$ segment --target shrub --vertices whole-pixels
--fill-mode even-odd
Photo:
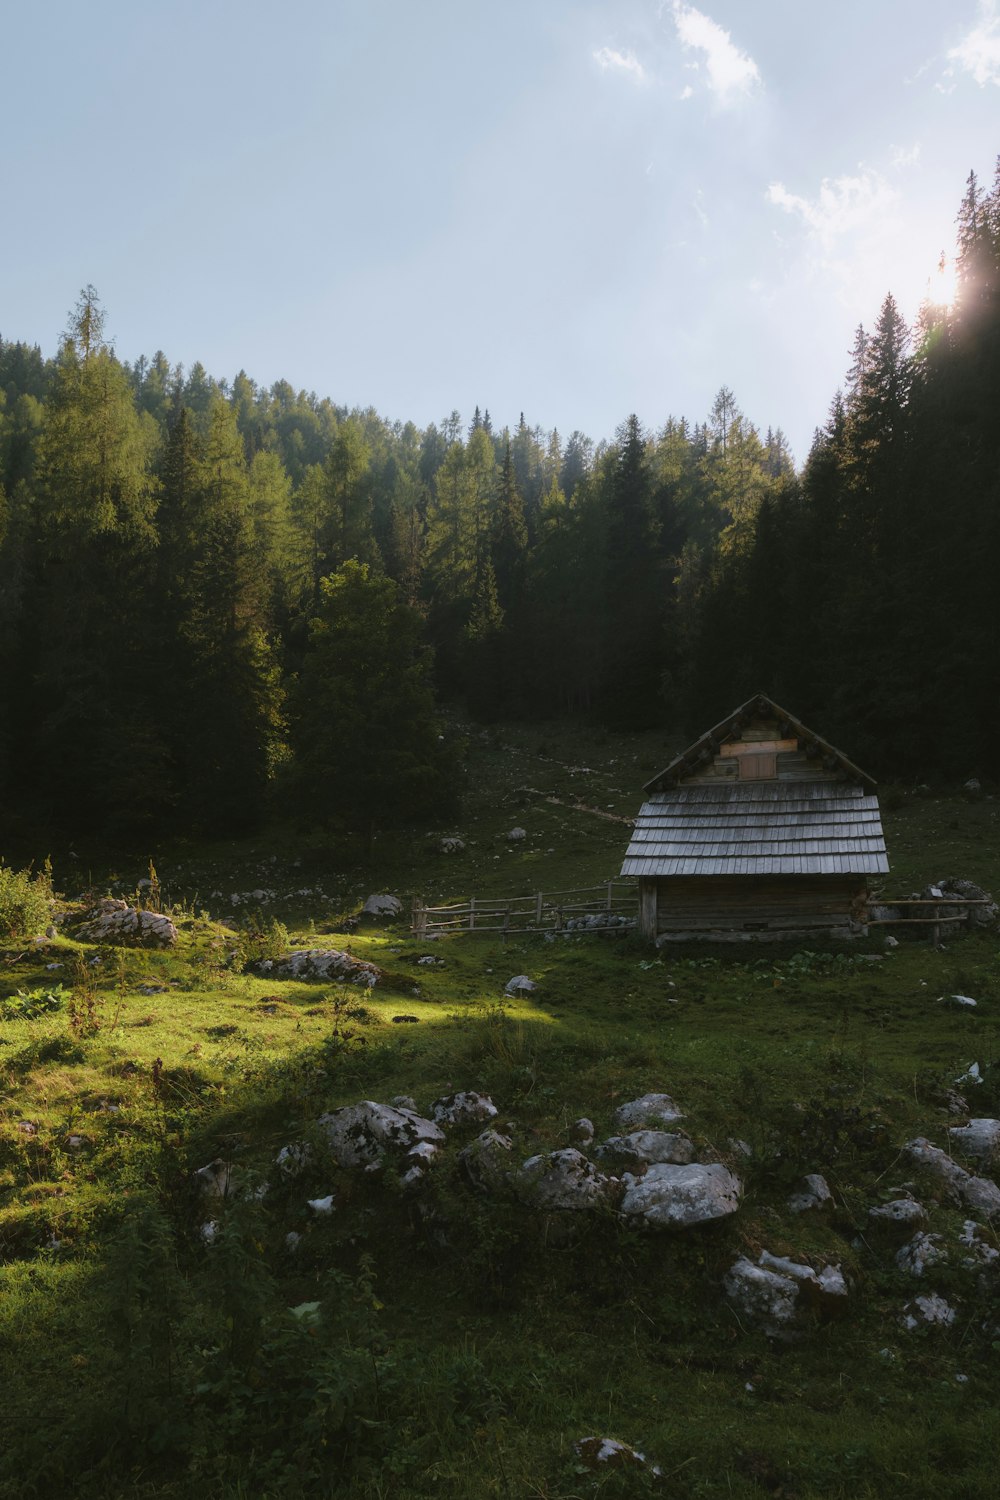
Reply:
[[[0,938],[24,939],[32,937],[43,931],[49,922],[51,901],[53,895],[49,866],[35,876],[30,869],[14,871],[0,863]]]

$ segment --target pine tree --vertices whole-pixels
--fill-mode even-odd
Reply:
[[[291,703],[291,728],[300,809],[309,819],[363,833],[369,849],[376,830],[417,817],[449,800],[451,766],[443,747],[431,689],[430,658],[422,644],[419,615],[399,602],[396,584],[353,560],[322,581],[318,613],[310,625],[309,647]]]

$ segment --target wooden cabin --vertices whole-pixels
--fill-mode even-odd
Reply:
[[[841,753],[768,698],[759,694],[711,729],[648,784],[621,873],[639,880],[639,932],[652,941],[798,940],[805,937],[848,938],[865,933],[869,876],[889,871],[875,782]]]

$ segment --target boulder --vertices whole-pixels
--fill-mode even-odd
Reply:
[[[526,830],[520,827],[514,827],[506,835],[507,841],[512,843],[525,841],[527,837]]]
[[[471,1187],[481,1191],[496,1193],[508,1187],[512,1177],[512,1140],[493,1129],[487,1129],[459,1153],[459,1165]]]
[[[297,1176],[303,1172],[311,1159],[312,1151],[308,1143],[304,1142],[297,1142],[285,1146],[280,1149],[275,1159],[275,1163],[285,1176]]]
[[[160,948],[174,946],[178,940],[178,932],[171,920],[163,914],[136,909],[123,900],[105,897],[77,929],[77,936],[86,941],[116,945]]]
[[[624,1132],[640,1129],[647,1126],[659,1127],[661,1123],[671,1123],[684,1117],[670,1096],[660,1093],[648,1093],[640,1098],[623,1104],[614,1113],[614,1123]]]
[[[772,1337],[789,1337],[793,1334],[800,1315],[798,1282],[794,1279],[758,1265],[741,1255],[722,1279],[725,1292],[741,1320]]]
[[[925,1224],[928,1216],[922,1205],[912,1198],[901,1198],[871,1208],[868,1212],[869,1221],[873,1229],[896,1235],[909,1233]]]
[[[529,1205],[548,1211],[579,1211],[613,1204],[620,1194],[620,1184],[616,1178],[602,1175],[590,1161],[574,1148],[564,1148],[550,1153],[533,1156],[521,1165],[515,1181],[516,1194]]]
[[[994,927],[1000,920],[1000,907],[994,900],[992,894],[971,881],[954,878],[946,878],[937,882],[935,888],[940,894],[940,898],[947,902],[949,896],[961,898],[979,903],[970,907],[957,906],[949,910],[942,908],[941,915],[967,916],[971,927]]]
[[[901,1271],[916,1276],[922,1276],[927,1268],[946,1261],[947,1253],[943,1244],[941,1235],[920,1232],[896,1253],[896,1263]]]
[[[765,1250],[758,1257],[760,1265],[778,1274],[788,1276],[799,1283],[806,1304],[816,1306],[841,1305],[841,1300],[847,1297],[847,1283],[838,1265],[825,1265],[817,1269],[805,1263],[800,1263],[785,1257],[778,1257]]]
[[[505,986],[505,993],[512,996],[531,994],[537,987],[536,982],[525,975],[518,975],[511,978]]]
[[[971,1175],[943,1151],[924,1138],[917,1138],[903,1146],[903,1154],[943,1184],[951,1196],[972,1210],[989,1218],[1000,1217],[1000,1188],[989,1179]]]
[[[989,1231],[973,1220],[966,1220],[957,1242],[968,1252],[962,1261],[963,1268],[974,1270],[995,1269],[1000,1261],[1000,1251],[990,1242],[991,1238]]]
[[[700,1164],[678,1165],[655,1163],[647,1168],[642,1178],[626,1172],[622,1177],[625,1193],[619,1210],[624,1217],[638,1220],[648,1228],[681,1229],[695,1226],[733,1214],[738,1209],[742,1188],[739,1179],[723,1164]]]
[[[593,1141],[595,1133],[593,1122],[589,1118],[581,1117],[572,1124],[569,1130],[570,1139],[580,1145],[587,1146]]]
[[[685,1133],[650,1130],[640,1130],[624,1136],[610,1137],[595,1148],[594,1156],[616,1173],[626,1170],[638,1176],[650,1165],[661,1163],[677,1165],[687,1165],[693,1162],[695,1154],[694,1144]]]
[[[1000,1120],[989,1118],[972,1118],[966,1126],[949,1128],[948,1133],[952,1146],[962,1155],[986,1163],[993,1162],[1000,1154]]]
[[[744,1256],[739,1257],[724,1278],[723,1284],[727,1296],[742,1319],[772,1337],[791,1338],[800,1332],[807,1313],[812,1309],[825,1313],[841,1310],[847,1296],[847,1285],[838,1265],[826,1265],[817,1270],[810,1265],[775,1256],[763,1250],[756,1264]]]
[[[936,1294],[917,1297],[903,1308],[903,1325],[909,1332],[925,1327],[948,1327],[955,1321],[956,1312],[945,1300]]]
[[[217,1158],[210,1163],[191,1174],[203,1197],[226,1197],[229,1193],[232,1182],[232,1168],[230,1163],[221,1158]]]
[[[338,950],[308,949],[282,955],[276,960],[264,960],[253,967],[257,972],[275,978],[348,982],[373,987],[381,978],[381,972],[376,965],[356,958],[351,954]]]
[[[812,1173],[805,1176],[800,1190],[789,1198],[788,1206],[791,1211],[799,1213],[822,1209],[832,1204],[833,1196],[825,1179],[820,1174]]]
[[[444,1142],[444,1134],[439,1126],[411,1111],[369,1101],[364,1101],[321,1116],[318,1123],[325,1135],[333,1155],[342,1167],[373,1171],[382,1166],[388,1154],[404,1156],[416,1145],[427,1143],[437,1146]]]
[[[448,855],[463,852],[466,846],[464,840],[459,836],[446,836],[441,838],[437,846],[440,853]]]
[[[438,1124],[451,1125],[485,1121],[496,1116],[498,1111],[490,1098],[475,1091],[464,1091],[440,1098],[433,1103],[431,1109],[431,1118]]]
[[[368,896],[362,909],[362,915],[374,918],[386,917],[391,918],[399,915],[403,910],[401,899],[389,894],[373,894]]]

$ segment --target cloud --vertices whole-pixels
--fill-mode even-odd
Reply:
[[[602,71],[614,71],[624,73],[637,83],[645,82],[646,78],[645,70],[633,51],[623,52],[605,46],[591,53],[593,58]]]
[[[704,13],[680,0],[673,0],[673,17],[679,39],[684,48],[703,52],[710,90],[722,104],[734,104],[751,93],[761,82],[759,70],[753,59],[734,45],[730,34]]]
[[[843,237],[879,228],[891,219],[900,194],[877,171],[861,166],[858,175],[823,180],[815,197],[808,198],[790,193],[782,182],[770,183],[766,195],[767,201],[801,220],[825,257],[830,256]]]
[[[996,0],[980,0],[978,22],[947,55],[949,60],[972,76],[973,80],[981,87],[989,83],[1000,86],[1000,18],[997,14]],[[946,76],[951,76],[955,70],[951,68],[946,71]]]
[[[890,163],[893,168],[904,168],[916,165],[920,158],[921,148],[919,143],[915,143],[912,147],[904,148],[892,146],[890,156]]]

